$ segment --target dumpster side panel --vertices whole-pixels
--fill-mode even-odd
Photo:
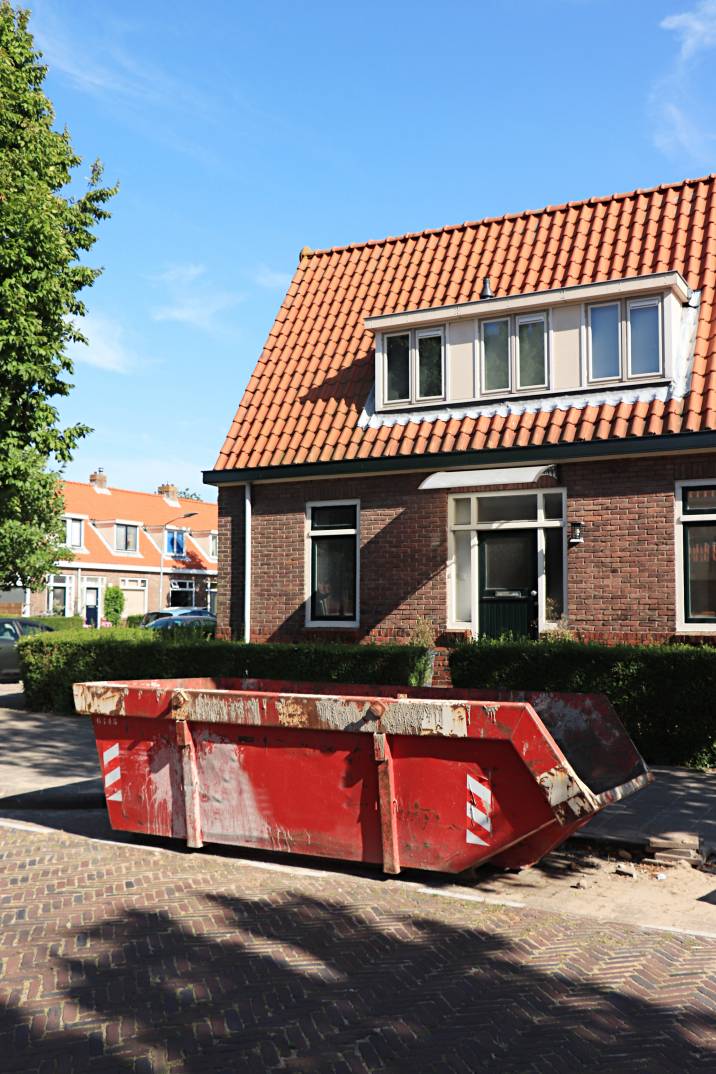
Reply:
[[[454,872],[459,872],[488,860],[502,848],[551,822],[553,814],[541,790],[508,742],[480,741],[392,736],[391,744],[395,770],[400,866]]]
[[[274,728],[258,729],[240,725],[192,724],[199,776],[202,836],[206,842],[218,842],[377,863],[382,860],[380,820],[377,803],[377,775],[371,735]]]
[[[114,829],[185,839],[186,833],[181,766],[174,725],[171,721],[101,716],[93,719],[99,756],[103,774],[105,794],[111,824]]]

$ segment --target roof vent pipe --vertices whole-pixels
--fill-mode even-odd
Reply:
[[[494,294],[492,290],[489,276],[485,276],[483,279],[483,284],[482,289],[480,295],[480,299],[486,299],[493,298]]]

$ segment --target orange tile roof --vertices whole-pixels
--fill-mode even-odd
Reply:
[[[186,527],[196,535],[197,540],[185,539],[186,557],[177,558],[164,554],[163,561],[164,570],[217,570],[216,560],[210,559],[201,544],[208,546],[208,534],[218,528],[218,504],[179,497],[174,505],[161,495],[126,490],[108,486],[106,491],[98,491],[93,484],[65,481],[63,487],[66,515],[84,517],[97,523],[83,526],[84,551],[74,550],[74,563],[80,566],[96,563],[107,563],[140,572],[145,567],[160,567],[161,527],[175,518],[177,528]],[[114,552],[114,520],[139,524],[138,555]],[[183,520],[176,517],[189,512],[196,512],[195,517]],[[143,530],[142,526],[149,527],[149,534]]]
[[[235,470],[477,450],[618,439],[716,430],[716,177],[711,176],[423,232],[303,254],[215,465],[215,470]],[[702,291],[694,364],[687,396],[632,404],[573,407],[523,413],[508,421],[502,415],[454,420],[412,420],[387,429],[358,422],[374,383],[373,334],[363,326],[366,317],[477,300],[486,274],[497,297],[599,282],[666,271],[679,271],[692,289]]]

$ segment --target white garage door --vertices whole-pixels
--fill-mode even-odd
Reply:
[[[139,590],[134,588],[128,589],[123,588],[122,591],[124,595],[124,601],[123,618],[131,615],[144,614],[145,610],[145,594],[143,590]]]

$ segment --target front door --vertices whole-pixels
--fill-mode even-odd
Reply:
[[[479,634],[495,637],[508,633],[527,636],[537,634],[537,530],[519,530],[479,533]]]
[[[99,625],[98,616],[99,606],[99,590],[95,587],[87,587],[85,591],[85,621],[89,626],[96,627]]]

